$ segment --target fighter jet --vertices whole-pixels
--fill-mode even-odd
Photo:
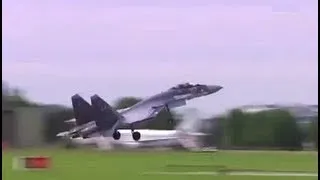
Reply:
[[[116,140],[120,140],[121,134],[118,130],[122,125],[130,126],[133,139],[138,142],[142,135],[134,129],[142,122],[152,120],[156,117],[158,113],[164,110],[168,111],[171,114],[170,109],[186,105],[186,101],[196,98],[209,95],[217,92],[222,89],[222,86],[216,85],[208,85],[184,83],[185,84],[179,84],[165,91],[147,98],[128,108],[116,111],[110,105],[97,95],[90,96],[91,102],[90,112],[88,111],[89,116],[84,116],[86,120],[77,121],[76,126],[68,132],[65,132],[63,135],[83,137],[83,138],[97,136],[102,136],[106,137],[111,136]],[[73,103],[73,107],[80,107],[81,103],[74,103],[74,99],[82,98],[77,94],[72,97]],[[168,120],[172,123],[172,118]],[[74,117],[78,120],[80,117]],[[82,123],[86,121],[88,123]],[[60,132],[59,136],[62,136]]]

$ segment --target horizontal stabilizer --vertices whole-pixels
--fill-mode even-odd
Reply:
[[[61,132],[56,135],[58,137],[63,137],[69,134],[69,132],[67,131],[65,132]]]
[[[65,123],[70,124],[76,123],[76,119],[75,118],[68,120],[64,121]]]

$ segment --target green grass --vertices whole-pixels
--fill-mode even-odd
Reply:
[[[141,175],[145,172],[178,172],[207,171],[228,170],[241,170],[280,171],[317,172],[317,152],[268,152],[264,151],[258,152],[228,151],[220,151],[215,153],[205,152],[194,153],[186,152],[101,152],[90,150],[67,150],[47,149],[45,150],[28,150],[4,151],[2,154],[2,178],[6,180],[78,180],[111,179],[115,180],[124,179],[154,180],[161,179],[169,180],[210,179],[228,180],[233,179],[241,180],[256,179],[268,180],[275,179],[317,179],[317,177],[275,177],[261,176],[257,177],[253,176],[227,176],[221,175],[217,176],[203,175]],[[12,159],[16,156],[25,156],[28,155],[44,155],[52,157],[52,165],[51,169],[43,171],[21,171],[12,169]]]

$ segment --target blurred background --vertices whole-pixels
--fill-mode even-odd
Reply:
[[[94,1],[61,1],[3,0],[2,57],[2,143],[9,147],[40,147],[55,146],[59,141],[56,134],[69,128],[63,121],[73,118],[70,99],[75,92],[88,99],[92,94],[98,94],[117,109],[130,106],[149,96],[167,89],[179,83],[189,82],[193,83],[216,84],[225,87],[220,92],[212,96],[191,101],[185,108],[175,110],[173,114],[176,123],[169,125],[166,120],[169,115],[165,113],[160,114],[155,121],[140,128],[159,129],[173,129],[178,122],[186,119],[190,120],[190,128],[210,134],[201,140],[204,147],[213,146],[222,149],[315,149],[318,145],[318,18],[317,1],[296,0],[288,2],[272,1],[201,0],[195,1],[125,1],[120,2],[100,0]]]
[[[185,112],[174,112],[172,116],[175,120],[173,124],[166,122],[170,115],[165,111],[160,113],[156,119],[150,123],[145,124],[138,128],[164,130],[172,130],[181,121],[186,120],[190,122],[185,124],[192,131],[198,131],[209,134],[201,139],[201,143],[203,147],[216,147],[220,149],[257,149],[308,150],[317,149],[318,145],[318,105],[290,104],[283,105],[279,104],[270,104],[266,105],[254,105],[242,106],[231,109],[222,114],[212,115],[212,117],[200,119],[198,110],[190,108],[185,110]],[[56,136],[59,132],[66,131],[70,128],[64,121],[73,118],[73,110],[68,106],[36,103],[24,96],[21,90],[11,87],[4,81],[2,87],[2,144],[11,147],[19,148],[26,147],[47,147],[54,146],[59,144],[59,140]],[[140,101],[140,97],[120,97],[113,104],[114,108],[119,109],[128,107]]]

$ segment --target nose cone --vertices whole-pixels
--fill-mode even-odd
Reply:
[[[224,87],[217,85],[210,85],[212,86],[208,86],[209,92],[211,93],[215,93],[222,89]]]

